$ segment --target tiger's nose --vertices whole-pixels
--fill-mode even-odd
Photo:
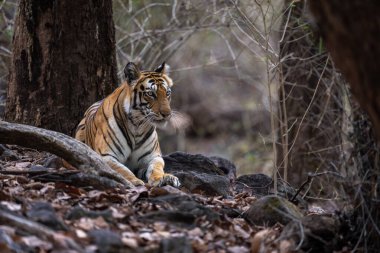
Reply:
[[[159,113],[161,114],[163,118],[167,118],[171,116],[171,112],[169,111],[163,111]]]

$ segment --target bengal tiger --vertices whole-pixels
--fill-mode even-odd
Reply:
[[[168,66],[164,63],[153,71],[140,71],[136,64],[129,62],[124,69],[125,81],[112,93],[104,99],[93,104],[86,111],[76,130],[75,138],[85,143],[98,153],[109,166],[136,186],[145,184],[140,178],[145,178],[150,186],[171,185],[178,188],[181,184],[176,176],[164,173],[164,162],[161,153],[156,130],[156,126],[164,126],[172,115],[170,104],[173,81],[167,74]],[[136,176],[132,171],[137,172]]]

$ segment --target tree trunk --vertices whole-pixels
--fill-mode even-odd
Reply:
[[[359,168],[360,184],[352,184],[353,194],[353,204],[356,208],[355,212],[358,217],[356,231],[360,237],[358,245],[362,246],[363,251],[370,252],[378,252],[380,247],[380,204],[379,200],[380,192],[380,164],[379,160],[380,126],[380,77],[379,73],[380,55],[379,41],[380,37],[380,1],[366,0],[353,0],[349,1],[329,0],[309,1],[311,10],[315,17],[321,33],[337,67],[343,72],[351,87],[354,95],[363,109],[366,110],[373,124],[373,131],[377,137],[377,146],[372,142],[371,131],[371,126],[366,123],[365,116],[354,116],[355,120],[353,137],[356,138],[355,148]]]
[[[5,116],[7,120],[36,126],[54,130],[71,135],[87,107],[94,102],[108,95],[117,85],[114,24],[112,18],[112,2],[105,0],[94,1],[80,0],[71,1],[21,0],[19,6],[18,13],[15,23],[15,28],[13,42],[13,56],[9,80],[8,95]]]
[[[284,25],[284,37],[280,45],[281,69],[281,82],[279,111],[280,127],[280,138],[278,147],[278,161],[279,169],[284,172],[284,179],[295,186],[300,186],[307,178],[307,173],[331,170],[331,168],[339,168],[341,153],[341,128],[342,114],[341,99],[339,93],[341,88],[337,83],[342,83],[335,71],[331,60],[325,50],[323,50],[323,45],[319,38],[313,31],[309,23],[305,6],[305,1],[287,1]],[[314,182],[313,187],[320,187]]]
[[[323,0],[321,1],[309,1],[311,9],[314,14],[322,35],[326,42],[328,48],[336,64],[348,80],[353,92],[360,104],[368,113],[374,125],[374,129],[379,141],[380,139],[380,77],[379,73],[380,55],[380,48],[379,44],[380,38],[380,2],[371,0],[353,0],[349,1],[331,0]]]

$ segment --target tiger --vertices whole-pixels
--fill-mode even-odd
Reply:
[[[129,62],[124,69],[125,81],[109,95],[104,99],[93,104],[86,111],[83,118],[78,125],[75,134],[76,139],[88,145],[102,157],[103,161],[135,186],[144,185],[144,176],[149,185],[154,186],[170,185],[176,187],[181,185],[179,179],[173,175],[164,172],[165,165],[160,148],[156,128],[165,126],[172,115],[170,104],[173,81],[168,75],[168,64],[163,63],[153,71],[141,71],[135,63]]]

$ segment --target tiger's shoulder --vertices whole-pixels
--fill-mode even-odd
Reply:
[[[79,140],[84,143],[88,144],[86,140],[86,133],[88,128],[92,126],[96,128],[96,124],[107,123],[103,120],[106,118],[114,118],[114,108],[116,104],[119,100],[128,101],[130,100],[131,93],[129,89],[128,85],[125,81],[109,95],[105,98],[92,104],[85,112],[83,117],[77,127],[75,131],[75,139]],[[99,113],[99,116],[96,115]]]

